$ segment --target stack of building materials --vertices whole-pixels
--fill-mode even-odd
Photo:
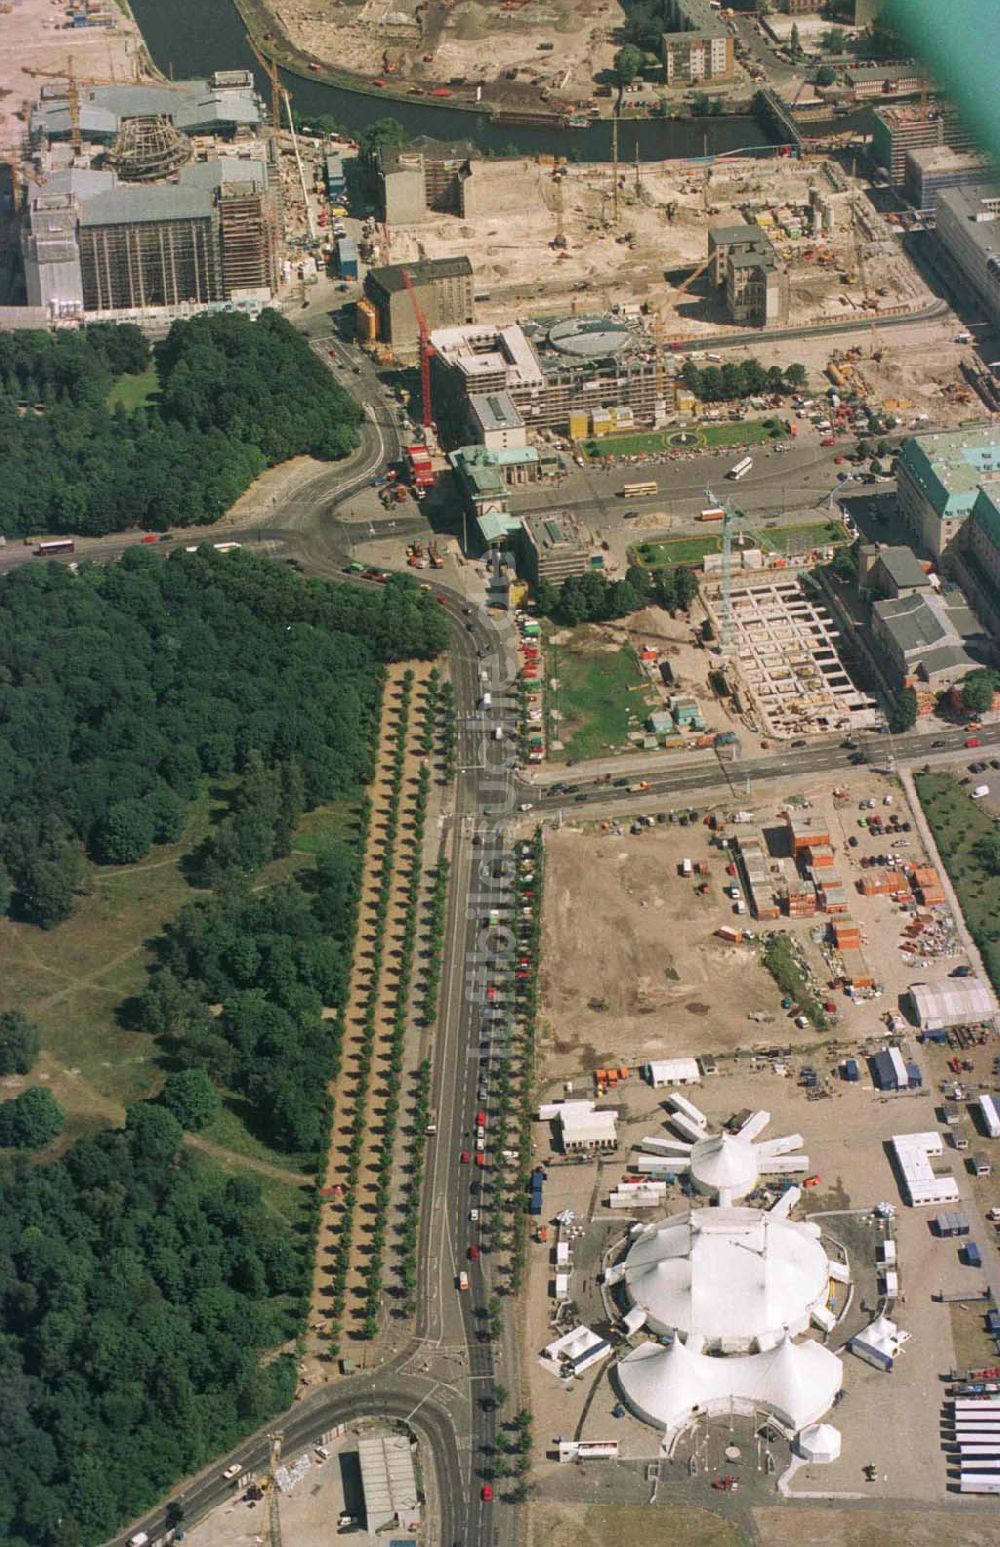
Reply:
[[[812,881],[794,875],[788,880],[787,897],[787,908],[789,917],[794,918],[812,917],[816,913],[817,901],[816,889]]]
[[[926,907],[944,905],[947,900],[937,872],[933,867],[915,867],[911,874],[911,883],[921,905]]]
[[[831,845],[824,843],[815,843],[807,846],[804,851],[805,862],[811,870],[833,868],[835,864],[835,851]]]
[[[875,985],[875,979],[869,966],[860,949],[846,947],[841,950],[843,966],[843,977],[848,986],[854,990],[873,989]]]
[[[881,866],[870,869],[858,882],[859,889],[865,896],[884,895],[895,897],[909,895],[910,887],[905,875],[902,871],[888,866]]]
[[[835,947],[842,952],[849,949],[860,950],[862,944],[860,926],[852,919],[846,916],[837,918],[832,922],[831,926]]]
[[[814,871],[814,877],[817,887],[817,897],[819,908],[830,915],[845,915],[848,909],[848,893],[839,876],[833,872],[821,872],[817,876]]]
[[[788,811],[785,815],[793,857],[797,857],[813,848],[822,846],[832,848],[831,836],[825,824],[818,817],[806,816],[797,811]]]
[[[778,918],[779,910],[775,903],[763,844],[758,838],[740,839],[739,848],[743,877],[752,914],[759,919]]]

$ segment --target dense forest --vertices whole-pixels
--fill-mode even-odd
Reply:
[[[114,567],[21,567],[3,581],[0,594],[0,908],[47,928],[69,915],[81,877],[83,850],[101,863],[134,863],[155,843],[177,840],[190,802],[204,778],[242,777],[230,811],[197,858],[208,882],[251,871],[288,847],[290,822],[318,802],[355,789],[368,778],[380,663],[403,656],[432,656],[446,643],[446,622],[432,598],[403,578],[375,591],[299,579],[287,569],[243,550],[222,555],[208,547],[168,558],[136,546]]]
[[[247,1177],[230,1178],[184,1151],[181,1125],[164,1106],[146,1101],[130,1108],[125,1127],[78,1143],[63,1159],[40,1167],[21,1162],[0,1178],[0,1295],[4,1441],[0,1451],[0,1542],[5,1547],[71,1547],[100,1541],[170,1488],[176,1478],[197,1468],[292,1399],[295,1371],[290,1358],[262,1359],[263,1351],[282,1345],[299,1327],[310,1266],[300,1238],[262,1205],[257,1184]]]
[[[327,1084],[336,1066],[359,883],[359,826],[322,847],[294,879],[261,880],[260,867],[289,849],[300,811],[330,796],[350,796],[366,821],[359,788],[369,773],[383,661],[436,653],[447,637],[443,611],[406,578],[371,591],[307,579],[245,550],[223,554],[207,548],[168,557],[137,547],[112,567],[23,567],[0,584],[0,833],[14,909],[49,924],[70,904],[85,845],[103,863],[123,862],[181,829],[188,804],[209,778],[226,800],[220,819],[190,859],[192,880],[214,889],[185,906],[154,944],[146,987],[118,1009],[123,1020],[155,1040],[165,1079],[151,1099],[129,1106],[124,1124],[33,1165],[25,1154],[0,1160],[0,1375],[5,1423],[0,1469],[0,1547],[92,1547],[293,1399],[294,1359],[281,1351],[302,1329],[312,1267],[315,1194],[292,1226],[247,1175],[229,1177],[183,1142],[227,1107],[257,1138],[297,1169],[314,1172],[329,1129]],[[0,1104],[0,1146],[43,1147],[59,1132],[64,1115],[43,1085]],[[39,1051],[39,1030],[17,1012],[0,1013],[0,1073],[28,1074]]]
[[[50,531],[94,535],[141,526],[156,530],[215,522],[265,468],[302,453],[329,460],[348,454],[358,443],[359,409],[288,322],[276,312],[265,311],[255,323],[238,314],[222,313],[176,322],[153,356],[160,390],[138,408],[109,407],[109,393],[117,377],[142,373],[149,363],[149,345],[135,326],[94,325],[80,331],[0,333],[0,533],[9,537]]]

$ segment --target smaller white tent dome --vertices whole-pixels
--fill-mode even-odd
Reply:
[[[756,1185],[759,1174],[758,1161],[753,1144],[737,1135],[724,1133],[696,1141],[691,1149],[690,1174],[695,1187],[702,1193],[717,1196],[724,1193],[729,1202],[745,1197]]]
[[[842,1436],[839,1430],[829,1423],[817,1423],[808,1426],[801,1431],[796,1440],[796,1447],[802,1457],[811,1462],[827,1464],[836,1461],[841,1453]]]

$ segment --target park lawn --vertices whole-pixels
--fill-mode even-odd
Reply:
[[[5,989],[0,1007],[20,1009],[41,1028],[42,1050],[34,1071],[22,1081],[9,1081],[9,1095],[42,1078],[67,1112],[67,1124],[56,1148],[121,1122],[127,1105],[155,1093],[166,1072],[158,1047],[151,1037],[124,1024],[120,1006],[145,988],[154,940],[183,906],[208,893],[194,888],[186,874],[186,860],[228,806],[229,785],[222,781],[193,804],[183,836],[176,845],[157,846],[137,865],[114,867],[85,864],[82,894],[71,917],[50,931],[0,918],[0,977]],[[302,846],[296,841],[292,854],[263,868],[253,879],[257,887],[311,868],[320,836],[349,836],[357,821],[358,802],[340,801],[316,809],[303,818]],[[217,1120],[219,1144],[239,1155],[267,1157],[282,1170],[299,1170],[302,1158],[271,1151],[246,1130],[235,1102]]]
[[[682,537],[638,544],[635,551],[638,564],[651,569],[699,564],[706,554],[720,553],[722,548],[721,523],[704,536]],[[799,553],[809,549],[848,541],[847,534],[839,522],[830,521],[760,529],[765,546],[779,552],[793,551]]]
[[[360,813],[359,801],[345,799],[325,805],[305,814],[293,842],[293,850],[301,854],[312,854],[337,841],[352,842],[357,833],[357,824]]]
[[[996,822],[991,814],[971,798],[952,775],[944,772],[915,774],[915,786],[942,858],[954,886],[967,924],[982,954],[984,963],[995,988],[1000,992],[1000,874],[992,874],[975,851],[978,840],[996,835]]]
[[[548,675],[558,677],[559,688],[550,695],[550,703],[560,711],[561,718],[553,724],[553,735],[564,743],[563,751],[553,756],[578,760],[600,757],[611,748],[627,744],[629,732],[644,718],[648,707],[645,693],[639,691],[643,681],[631,648],[600,646],[598,632],[588,625],[582,626],[570,643],[550,647],[547,666]]]
[[[114,409],[119,404],[128,410],[144,406],[159,389],[159,381],[155,366],[151,362],[143,372],[135,375],[123,375],[116,378],[107,395],[108,408]]]
[[[784,438],[785,432],[767,427],[763,420],[749,420],[740,422],[704,422],[684,427],[620,436],[589,438],[582,444],[587,457],[598,460],[605,456],[629,456],[683,449],[677,438],[682,434],[693,437],[698,447],[723,447],[729,445],[755,445],[770,439]]]

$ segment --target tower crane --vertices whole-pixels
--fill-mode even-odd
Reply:
[[[269,1446],[269,1465],[266,1483],[267,1505],[268,1547],[282,1547],[282,1539],[279,1508],[279,1492],[276,1475],[281,1453],[283,1437],[282,1433],[273,1433],[268,1436]]]
[[[422,424],[426,430],[433,430],[434,423],[431,397],[430,362],[433,351],[430,343],[428,323],[417,298],[416,288],[408,269],[403,268],[402,277],[408,292],[416,321],[418,330],[422,409]]]
[[[281,118],[281,101],[282,91],[277,61],[273,54],[265,54],[248,32],[246,39],[252,52],[268,78],[271,94],[271,121],[273,130],[276,135],[280,132]]]
[[[723,510],[721,641],[722,656],[727,657],[731,643],[732,627],[731,583],[732,579],[732,546],[735,529],[752,536],[761,547],[774,546],[750,526],[746,513],[726,500],[719,500],[710,488],[705,488],[705,494],[710,505]]]

